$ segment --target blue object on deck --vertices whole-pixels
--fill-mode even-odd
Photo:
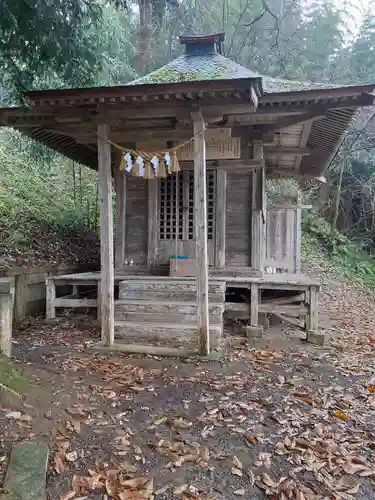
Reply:
[[[174,256],[174,255],[170,257],[170,259],[177,260],[188,260],[188,257],[186,256]]]

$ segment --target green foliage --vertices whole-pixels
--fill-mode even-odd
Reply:
[[[9,97],[16,97],[23,91],[38,88],[65,86],[85,86],[98,84],[97,76],[102,74],[105,64],[105,53],[112,51],[109,36],[113,29],[110,24],[109,12],[120,6],[121,2],[113,1],[108,4],[99,0],[36,0],[28,3],[23,0],[0,0],[0,62],[1,72],[0,81]]]
[[[85,167],[78,166],[60,156],[54,155],[53,160],[48,162],[34,155],[27,146],[27,142],[19,138],[14,141],[14,132],[3,130],[0,135],[0,211],[1,243],[5,245],[13,245],[26,244],[35,228],[56,232],[64,236],[80,233],[82,230],[95,229],[98,223],[97,183],[97,174]],[[22,145],[22,150],[16,147]]]
[[[318,255],[325,255],[329,260],[331,265],[343,276],[349,279],[356,281],[375,291],[375,256],[371,255],[361,246],[344,235],[337,232],[332,236],[329,223],[320,217],[315,213],[311,213],[303,218],[302,247],[302,253],[305,261],[307,262]]]

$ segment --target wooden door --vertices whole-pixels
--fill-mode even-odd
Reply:
[[[168,264],[171,255],[181,255],[195,258],[194,200],[194,175],[193,171],[182,171],[169,176],[165,179],[161,179],[159,184],[158,203],[159,210],[158,219],[158,235],[157,246],[158,264]],[[214,249],[215,237],[215,208],[216,172],[209,170],[207,172],[207,199],[208,261],[211,266],[215,264],[215,253]]]

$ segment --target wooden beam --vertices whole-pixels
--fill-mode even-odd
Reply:
[[[268,133],[272,132],[295,125],[313,121],[314,120],[318,120],[324,118],[326,115],[322,112],[310,112],[294,116],[290,116],[284,117],[280,119],[275,122],[268,125],[259,125],[263,132]]]
[[[225,258],[226,224],[226,207],[227,185],[227,175],[226,170],[220,169],[217,171],[216,182],[216,230],[215,234],[216,258],[216,266],[219,268],[225,268]]]
[[[344,100],[330,102],[326,104],[317,104],[307,108],[306,112],[297,116],[286,116],[269,125],[260,125],[258,128],[268,133],[297,124],[309,122],[325,118],[330,110],[345,108],[360,107],[371,101],[371,97],[365,96],[359,96],[358,99],[342,99]]]
[[[208,355],[210,351],[209,328],[208,289],[208,265],[207,242],[207,204],[206,181],[206,165],[205,142],[204,133],[205,123],[201,112],[193,112],[192,114],[195,139],[194,142],[194,203],[196,250],[196,277],[197,299],[197,323],[199,335],[199,351],[201,355]]]
[[[246,159],[236,159],[214,160],[206,160],[206,165],[207,169],[219,169],[230,170],[234,169],[239,170],[253,169],[262,167],[264,164],[264,160]],[[190,170],[194,168],[194,162],[190,161],[180,161],[180,165],[182,170]]]
[[[115,268],[117,269],[123,267],[126,259],[126,194],[127,176],[116,167],[114,171],[116,196],[116,219],[115,242]]]
[[[111,147],[106,141],[109,134],[109,125],[98,125],[98,162],[99,182],[100,204],[100,237],[101,259],[101,330],[102,342],[108,347],[113,345],[114,341],[114,273],[113,250],[113,228],[112,205],[112,189],[111,166]]]
[[[264,149],[264,154],[266,155],[279,156],[285,155],[302,156],[307,156],[311,154],[312,152],[311,148],[304,147],[300,147],[272,146],[265,146]]]

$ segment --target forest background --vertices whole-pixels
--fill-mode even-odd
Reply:
[[[0,0],[0,97],[2,106],[20,104],[23,90],[69,87],[120,85],[163,65],[182,53],[178,37],[182,34],[203,34],[222,31],[226,33],[225,55],[256,72],[273,77],[344,85],[375,82],[375,18],[367,1],[299,0],[182,0],[68,0],[38,0],[29,3],[22,0]],[[50,151],[10,130],[4,129],[0,132],[0,267],[21,263],[27,258],[45,260],[68,249],[73,239],[94,238],[98,227],[98,186],[96,173]],[[305,220],[304,229],[326,241],[338,227],[347,237],[336,237],[335,241],[354,242],[367,252],[371,260],[375,236],[375,115],[373,109],[364,109],[329,167],[326,186],[300,185],[305,197],[315,208]],[[272,189],[284,192],[296,188],[292,181],[287,180]],[[331,222],[331,229],[323,220]],[[339,210],[335,215],[336,200]]]

